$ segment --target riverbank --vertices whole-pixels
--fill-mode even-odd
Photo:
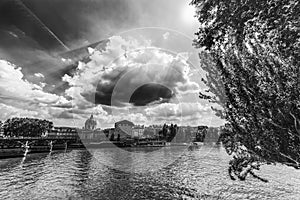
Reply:
[[[9,158],[22,157],[26,156],[27,154],[42,153],[46,153],[57,150],[87,149],[110,148],[139,148],[152,147],[161,148],[167,146],[187,146],[190,148],[198,147],[204,144],[195,142],[193,143],[179,143],[167,142],[163,140],[134,140],[130,139],[122,141],[101,141],[85,140],[81,140],[78,138],[47,137],[39,138],[0,138],[0,159],[5,159]]]
[[[61,150],[83,149],[92,148],[112,148],[116,147],[120,148],[141,147],[162,147],[166,145],[166,141],[157,141],[159,140],[151,141],[136,141],[132,140],[120,141],[100,141],[100,142],[89,140],[81,140],[78,138],[65,138],[59,137],[53,138],[27,138],[21,137],[23,138],[4,138],[0,139],[0,159],[12,158],[19,157],[23,157],[28,154],[41,153],[52,152],[50,151]]]
[[[57,150],[83,149],[85,149],[85,146],[82,144],[72,144],[67,147],[64,145],[56,145],[51,148],[52,147],[46,146],[33,146],[31,147],[27,150],[21,147],[17,148],[4,148],[0,149],[0,159],[14,158],[19,157],[23,157],[27,155],[28,154],[41,153],[45,153]]]

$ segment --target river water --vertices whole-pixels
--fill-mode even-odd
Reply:
[[[245,181],[231,181],[227,174],[227,167],[229,159],[222,147],[205,145],[198,149],[188,150],[182,147],[166,147],[159,150],[147,148],[132,149],[128,151],[113,149],[74,150],[65,152],[53,152],[49,154],[35,154],[29,155],[25,158],[19,158],[0,160],[0,199],[114,199],[118,200],[125,199],[300,199],[300,171],[280,165],[272,166],[264,166],[256,173],[269,180],[267,184],[249,176]]]

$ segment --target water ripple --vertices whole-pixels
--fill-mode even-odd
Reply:
[[[83,150],[77,150],[66,152],[55,152],[51,154],[36,154],[30,155],[25,159],[19,158],[0,160],[0,199],[173,199],[296,199],[300,198],[300,175],[298,171],[284,166],[263,166],[259,174],[268,179],[270,183],[262,183],[249,176],[246,181],[231,181],[227,175],[227,165],[229,158],[221,148],[204,147],[199,150],[182,152],[174,161],[170,163],[170,153],[163,153],[151,154],[151,159],[157,162],[156,166],[149,162],[147,152],[140,151],[131,157],[122,158],[112,150],[95,150],[91,152]],[[126,171],[122,171],[120,167],[126,166]],[[143,173],[137,168],[143,168]],[[167,151],[174,151],[170,147]]]

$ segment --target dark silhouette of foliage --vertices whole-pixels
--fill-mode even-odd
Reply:
[[[175,125],[171,124],[169,128],[168,134],[166,140],[168,141],[166,142],[171,142],[176,135],[176,130],[177,132],[176,128],[177,130],[177,125]]]
[[[162,130],[162,138],[165,139],[167,138],[168,130],[168,125],[166,124],[164,124]]]
[[[112,133],[110,137],[110,141],[114,141],[114,133]]]
[[[204,142],[205,136],[206,136],[208,127],[206,126],[198,126],[198,130],[196,134],[195,142]]]
[[[300,17],[299,13],[300,5],[299,1],[281,0],[194,0],[190,3],[198,9],[196,15],[200,23],[200,27],[193,45],[202,49],[200,56],[202,63],[201,67],[208,73],[204,81],[209,89],[201,93],[199,97],[220,105],[214,108],[216,115],[226,119],[227,123],[223,130],[222,141],[228,153],[234,156],[230,164],[230,172],[234,172],[243,181],[248,173],[253,174],[252,169],[258,169],[260,165],[252,164],[257,162],[276,163],[282,163],[296,168],[300,167],[300,85],[300,64],[299,60],[300,48]]]
[[[4,122],[0,121],[0,137],[3,137],[3,123]]]
[[[14,117],[16,118],[7,119],[3,124],[3,126],[4,136],[13,137],[21,137],[19,136],[26,137],[39,137],[47,131],[53,128],[53,124],[51,121],[39,119],[31,118],[20,118]]]
[[[168,142],[172,142],[176,136],[178,132],[179,128],[177,125],[178,124],[172,124],[169,126],[166,124],[164,124],[162,128],[163,129],[159,131],[159,139],[162,140],[166,140]]]

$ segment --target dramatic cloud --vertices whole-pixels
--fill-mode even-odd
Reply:
[[[54,107],[65,106],[70,106],[70,102],[64,97],[44,92],[42,86],[28,82],[24,77],[23,72],[22,74],[21,69],[12,64],[4,60],[0,60],[0,94],[1,96],[0,101],[2,109],[8,110],[7,108],[13,107],[12,112],[14,112],[13,110],[19,111],[20,109],[24,110],[22,112],[18,112],[21,114],[25,112],[31,115],[40,115],[48,118],[51,117],[49,109],[53,108],[53,112],[59,109]]]
[[[117,121],[124,119],[130,120],[137,124],[145,124],[145,125],[166,123],[175,123],[187,125],[211,124],[214,118],[208,105],[204,105],[199,103],[177,102],[171,97],[174,95],[167,87],[157,84],[146,84],[136,90],[132,95],[130,100],[133,104],[126,104],[126,107],[118,107],[102,105],[100,104],[96,105],[89,101],[82,94],[87,93],[82,89],[91,87],[91,85],[82,84],[83,87],[78,87],[74,83],[71,88],[66,91],[66,96],[72,96],[71,102],[64,97],[45,92],[42,87],[27,81],[22,74],[21,69],[6,61],[0,59],[0,92],[1,90],[0,107],[2,114],[1,119],[4,120],[10,117],[15,116],[45,118],[51,120],[57,123],[68,123],[80,127],[85,119],[93,113],[101,127],[109,127]],[[82,64],[79,67],[82,71],[85,64]],[[71,83],[72,77],[67,77]],[[134,84],[137,80],[132,79]],[[135,104],[139,104],[137,107]],[[110,112],[106,111],[110,109]]]
[[[87,116],[93,113],[102,125],[107,124],[111,124],[123,119],[127,119],[139,124],[160,124],[164,122],[172,122],[180,124],[198,125],[204,120],[199,120],[204,116],[213,116],[209,105],[205,105],[195,102],[184,102],[184,96],[190,95],[198,99],[199,84],[190,79],[190,66],[187,60],[190,54],[186,53],[173,54],[151,46],[151,41],[140,41],[130,38],[125,39],[119,36],[115,36],[110,39],[105,49],[101,51],[94,49],[89,49],[91,54],[87,63],[80,62],[74,75],[64,75],[63,80],[69,84],[70,88],[65,91],[65,95],[72,99],[73,108],[65,112],[58,116],[67,118],[72,116]]]
[[[66,91],[66,94],[73,97],[75,96],[74,100],[79,102],[75,104],[82,104],[83,101],[86,106],[86,101],[97,104],[120,106],[129,103],[136,105],[144,105],[160,99],[170,100],[175,95],[188,92],[197,92],[199,88],[198,84],[190,80],[189,75],[190,66],[187,61],[185,54],[180,54],[174,55],[156,48],[152,47],[150,41],[145,41],[139,42],[133,39],[124,39],[118,36],[114,36],[110,40],[105,50],[101,52],[96,50],[90,57],[90,61],[86,63],[80,63],[76,74],[72,76],[66,75],[62,78],[72,87]]]
[[[129,103],[131,103],[136,106],[144,106],[154,102],[160,103],[167,102],[174,96],[174,93],[168,88],[164,86],[157,84],[146,84],[142,86],[135,90],[130,99]]]

